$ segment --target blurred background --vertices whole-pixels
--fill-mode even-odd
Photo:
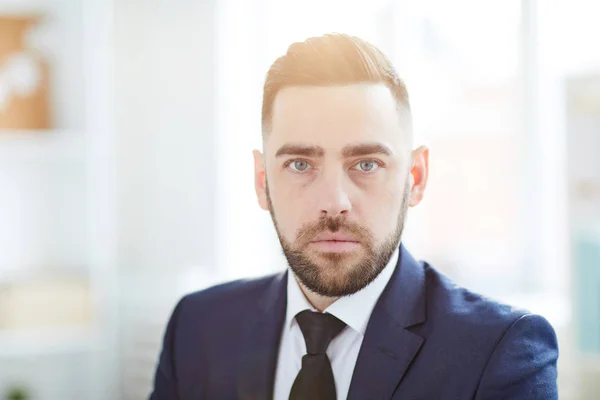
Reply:
[[[268,212],[260,211],[254,195],[252,149],[260,147],[260,115],[263,79],[270,65],[292,42],[333,31],[354,34],[370,41],[387,54],[410,89],[417,140],[431,147],[430,183],[424,203],[410,211],[404,241],[415,257],[426,260],[464,286],[544,315],[557,330],[560,345],[559,386],[562,400],[600,399],[600,46],[600,5],[595,1],[573,0],[434,1],[424,0],[315,1],[261,0],[0,0],[0,399],[142,399],[148,396],[167,318],[181,295],[227,280],[276,272],[286,267]]]

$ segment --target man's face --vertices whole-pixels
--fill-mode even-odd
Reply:
[[[306,86],[285,88],[277,94],[273,106],[271,129],[264,146],[264,155],[255,150],[255,183],[260,206],[270,211],[283,251],[294,273],[306,288],[321,295],[337,297],[355,293],[370,283],[386,265],[400,240],[407,208],[420,202],[426,179],[427,150],[422,148],[416,153],[411,151],[410,132],[398,113],[396,101],[387,86],[376,84],[355,84],[344,86]],[[415,177],[419,183],[415,191]],[[418,169],[415,174],[415,157]]]

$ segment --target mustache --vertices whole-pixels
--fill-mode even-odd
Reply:
[[[315,236],[325,231],[329,231],[333,233],[338,232],[338,231],[352,236],[361,242],[372,242],[373,236],[369,230],[356,223],[349,221],[347,217],[343,216],[331,217],[322,217],[315,223],[309,223],[302,226],[297,232],[297,242],[301,247],[308,245]]]

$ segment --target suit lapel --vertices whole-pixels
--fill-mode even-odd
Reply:
[[[359,354],[350,386],[348,400],[375,399],[390,399],[416,356],[425,339],[408,330],[409,327],[425,322],[425,278],[423,268],[401,244],[399,260],[393,275],[377,303],[371,316]]]
[[[237,398],[244,400],[257,400],[272,399],[275,374],[282,327],[285,316],[286,304],[286,294],[287,271],[276,276],[271,283],[266,293],[259,301],[260,310],[254,324],[249,329],[245,337],[241,359],[239,378],[237,389]]]

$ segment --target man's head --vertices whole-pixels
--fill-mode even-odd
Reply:
[[[335,34],[323,36],[292,44],[285,55],[276,60],[269,70],[264,87],[262,115],[263,153],[255,149],[255,186],[260,206],[270,212],[285,255],[294,273],[306,288],[322,296],[337,297],[352,294],[367,286],[384,268],[401,238],[407,208],[421,202],[427,179],[428,151],[424,146],[413,151],[410,111],[407,91],[391,64],[377,48],[355,37]]]

